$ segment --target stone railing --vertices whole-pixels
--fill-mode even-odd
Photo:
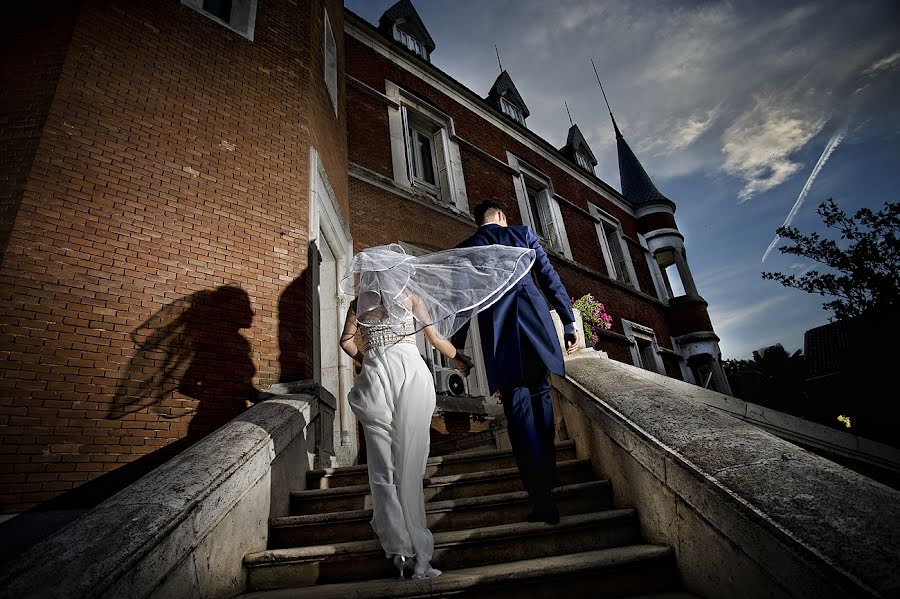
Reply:
[[[726,397],[664,376],[654,380],[635,367],[602,358],[594,352],[584,351],[567,360],[567,378],[553,378],[554,398],[561,437],[574,439],[580,457],[591,457],[598,475],[611,480],[615,505],[637,508],[643,534],[647,541],[673,547],[686,589],[702,597],[740,599],[883,597],[900,597],[900,493],[788,442],[768,432],[707,405]],[[706,401],[698,401],[698,395],[710,394]]]
[[[0,597],[31,598],[79,598],[128,599],[188,597],[222,598],[235,596],[245,590],[244,554],[267,548],[269,517],[288,515],[289,491],[305,488],[305,474],[311,467],[328,464],[335,399],[313,384],[271,388],[273,395],[21,555],[0,571]]]

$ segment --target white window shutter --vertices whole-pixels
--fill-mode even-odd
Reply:
[[[401,107],[401,111],[403,130],[404,139],[406,151],[405,152],[406,157],[407,173],[408,179],[411,185],[414,178],[414,174],[415,172],[413,164],[414,158],[414,141],[412,137],[408,119],[407,109],[405,107]]]
[[[449,165],[445,142],[445,130],[441,127],[432,135],[433,146],[435,154],[435,169],[437,173],[436,183],[439,188],[439,194],[442,200],[452,204],[452,197],[451,193]]]

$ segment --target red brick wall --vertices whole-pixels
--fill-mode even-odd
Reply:
[[[141,3],[115,1],[82,3],[0,270],[0,296],[6,308],[0,320],[0,424],[4,425],[0,450],[0,502],[4,511],[19,511],[75,488],[100,490],[96,494],[68,492],[60,500],[93,502],[127,480],[126,468],[101,476],[131,461],[131,479],[242,410],[252,389],[279,380],[282,328],[300,328],[290,337],[302,345],[309,336],[308,288],[301,283],[306,264],[310,144],[317,146],[344,215],[348,215],[344,122],[335,116],[322,83],[322,2],[259,1],[253,43],[177,2]],[[336,0],[327,1],[338,48],[342,48],[342,7]],[[303,315],[285,323],[278,316],[298,312]],[[311,377],[309,361],[297,366]]]
[[[638,219],[638,227],[640,232],[645,233],[660,229],[677,229],[677,225],[673,214],[662,212],[655,212]]]
[[[706,301],[699,300],[686,296],[670,299],[670,304],[673,334],[679,336],[689,333],[705,331],[712,331],[712,325],[708,315]]]
[[[375,53],[352,37],[347,36],[347,74],[383,93],[387,79],[416,94],[452,117],[458,135],[505,164],[507,150],[520,156],[551,177],[556,192],[583,209],[579,210],[564,203],[560,205],[574,259],[594,271],[606,273],[594,221],[584,214],[590,201],[620,220],[625,234],[635,238],[637,231],[635,219],[591,190],[578,180],[447,96]],[[351,197],[354,219],[351,225],[357,248],[403,239],[420,239],[422,247],[441,248],[455,245],[470,233],[437,211],[429,221],[407,220],[396,215],[410,213],[409,204],[398,196],[362,183],[351,182]],[[654,328],[662,345],[671,348],[667,311],[662,305],[621,289],[602,276],[592,275],[561,260],[553,259],[569,294],[575,297],[591,292],[605,301],[614,317],[614,328],[621,332],[620,317]],[[348,140],[350,160],[389,178],[393,177],[386,105],[364,92],[350,90],[352,110],[348,114]],[[480,153],[459,145],[467,193],[471,206],[484,199],[493,199],[506,209],[511,222],[521,222],[511,173]],[[629,246],[643,292],[655,298],[655,289],[643,254]]]
[[[24,186],[35,154],[68,48],[77,9],[77,3],[59,3],[42,0],[26,3],[15,3],[7,8],[7,20],[17,26],[7,28],[0,44],[0,70],[3,74],[3,92],[0,96],[0,165],[0,264],[2,259],[21,199]]]
[[[401,241],[429,250],[445,249],[453,246],[464,239],[474,231],[474,225],[468,225],[449,216],[440,209],[434,209],[414,203],[399,196],[352,177],[350,183],[351,208],[353,215],[350,225],[356,251],[369,247]]]

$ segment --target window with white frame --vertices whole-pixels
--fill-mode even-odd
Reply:
[[[254,37],[255,19],[257,0],[181,0],[181,4],[186,6],[231,29],[242,36],[252,41]]]
[[[324,20],[324,28],[325,32],[324,39],[324,76],[326,87],[334,109],[335,115],[337,115],[338,104],[337,65],[337,53],[335,40],[326,9]]]
[[[676,250],[672,248],[667,248],[658,251],[653,255],[656,261],[667,293],[669,298],[679,297],[687,294],[681,278],[677,263],[676,254]]]
[[[511,167],[517,172],[513,177],[517,200],[523,224],[531,227],[535,234],[541,238],[544,248],[559,253],[568,258],[572,257],[561,212],[549,179],[537,170],[519,161],[518,157],[508,152],[507,156]]]
[[[397,185],[412,189],[419,194],[432,198],[449,207],[464,213],[469,209],[458,143],[455,138],[452,119],[434,107],[411,95],[405,93],[394,83],[385,81],[386,95],[396,102],[396,106],[388,106],[388,120],[391,139],[391,152],[394,180]]]
[[[584,169],[594,175],[594,168],[589,158],[582,153],[583,152],[575,151],[575,156],[577,164]]]
[[[500,103],[503,113],[510,117],[517,122],[524,125],[525,121],[524,116],[521,110],[513,104],[502,97],[500,99]]]
[[[549,197],[549,189],[533,179],[526,179],[525,184],[526,188],[527,204],[532,227],[535,233],[544,240],[553,244],[554,240],[552,218],[550,214]]]
[[[599,209],[596,205],[590,204],[590,213],[600,221],[595,224],[601,249],[607,268],[610,277],[629,286],[636,287],[636,277],[621,227],[620,223],[615,219]]]
[[[446,171],[446,165],[439,165],[439,159],[444,157],[444,146],[443,141],[444,131],[440,124],[433,121],[409,108],[404,107],[403,112],[406,125],[405,130],[408,162],[411,182],[414,186],[419,186],[436,193],[440,191],[442,171]]]
[[[408,33],[395,25],[393,28],[394,39],[401,43],[405,47],[423,58],[428,59],[428,53],[424,44]]]
[[[624,334],[632,343],[631,352],[633,364],[641,368],[660,374],[666,374],[665,369],[659,354],[659,346],[653,329],[622,319],[622,323]]]

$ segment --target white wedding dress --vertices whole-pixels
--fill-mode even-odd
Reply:
[[[434,548],[433,536],[427,526],[424,503],[423,480],[430,442],[430,423],[436,400],[433,378],[415,343],[415,323],[411,319],[402,325],[380,324],[370,321],[359,327],[365,352],[363,367],[348,397],[351,408],[363,427],[366,445],[369,478],[373,502],[373,516],[371,524],[388,558],[397,555],[415,559],[415,577],[432,577],[441,573],[429,567]]]

